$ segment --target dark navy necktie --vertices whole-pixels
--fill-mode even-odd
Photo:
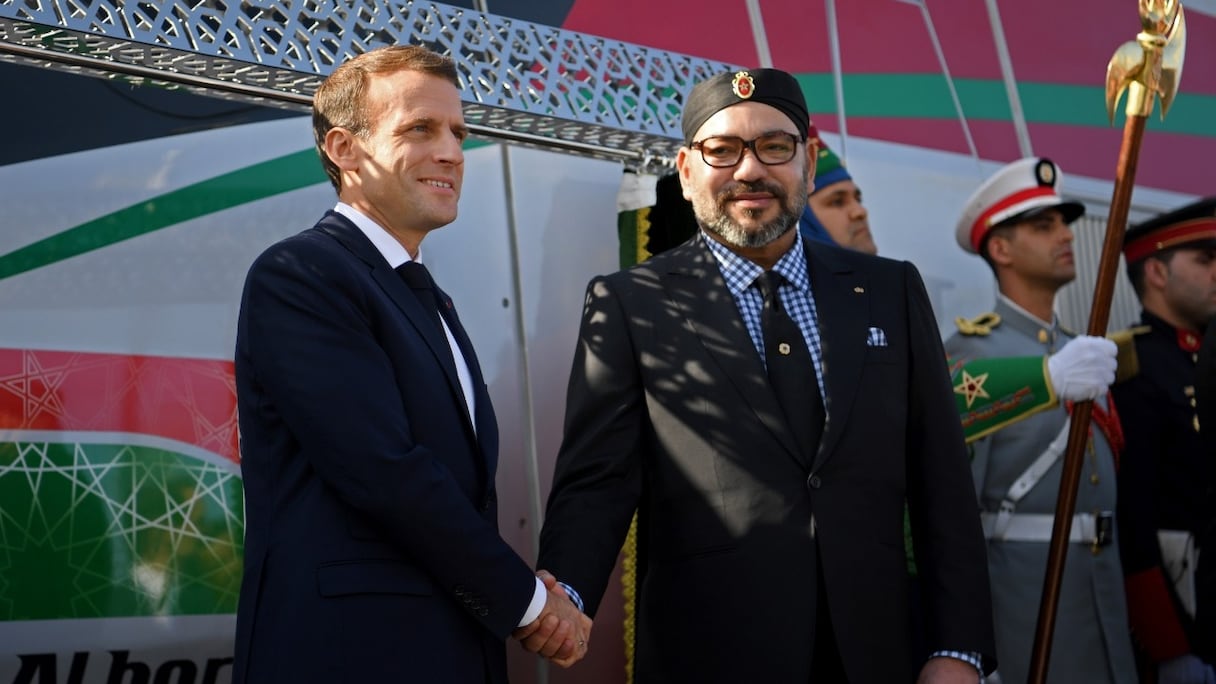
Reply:
[[[437,293],[435,283],[428,269],[420,263],[412,261],[407,261],[395,269],[410,288],[437,328],[443,333],[443,326],[441,321],[439,308],[442,304]]]
[[[812,463],[822,435],[825,413],[812,359],[799,326],[788,314],[781,304],[778,289],[785,279],[776,271],[766,271],[754,281],[763,296],[761,322],[769,382],[783,410],[787,422],[803,452],[804,464],[809,467]]]
[[[446,373],[462,395],[465,390],[459,381],[459,374],[455,355],[459,353],[469,374],[472,389],[485,384],[471,344],[451,302],[435,283],[429,271],[423,264],[408,260],[395,269],[403,280],[407,284],[438,331],[440,348],[435,350],[447,365]],[[476,406],[483,407],[492,423],[493,413],[488,401],[477,401]],[[466,412],[474,428],[476,433],[476,419]],[[456,348],[448,336],[449,329]],[[484,409],[477,408],[478,413]],[[446,321],[447,330],[443,327]]]
[[[409,287],[422,307],[426,312],[439,333],[439,338],[442,345],[442,350],[436,350],[443,354],[446,350],[446,358],[455,364],[454,353],[449,342],[441,317],[441,308],[448,305],[442,298],[428,269],[420,263],[407,261],[395,269]]]

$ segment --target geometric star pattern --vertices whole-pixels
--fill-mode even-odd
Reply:
[[[113,444],[0,442],[0,600],[0,620],[20,620],[221,614],[234,614],[241,575],[243,548],[243,495],[240,477],[231,470],[198,458],[158,448]],[[34,406],[38,412],[59,411],[51,401]]]
[[[187,443],[239,463],[239,443],[233,363],[229,361],[96,353],[17,349],[0,349],[0,429],[94,431],[155,435]]]

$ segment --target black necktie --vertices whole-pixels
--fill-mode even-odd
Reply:
[[[477,388],[485,386],[484,379],[471,343],[449,298],[438,288],[426,267],[420,263],[407,261],[395,269],[411,290],[438,330],[440,347],[434,351],[447,362],[446,372],[457,391],[462,394],[465,388],[460,382],[455,355],[459,353],[472,383],[468,389],[476,397]],[[475,413],[483,418],[485,427],[494,428],[494,414],[487,395],[475,400]],[[477,418],[466,413],[473,422],[473,428],[477,430]],[[492,430],[489,434],[496,436],[496,430]],[[449,330],[454,343],[449,341]]]
[[[440,309],[444,304],[438,293],[434,281],[426,267],[420,263],[407,261],[395,269],[410,288],[440,333],[440,337],[449,355],[452,353],[440,315]]]
[[[770,384],[781,405],[788,424],[802,450],[805,464],[809,467],[812,463],[822,435],[825,414],[811,355],[798,325],[781,306],[778,289],[784,278],[775,271],[766,271],[754,281],[764,297],[761,319],[767,368]]]

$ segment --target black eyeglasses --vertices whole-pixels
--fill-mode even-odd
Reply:
[[[736,136],[714,136],[690,143],[689,147],[700,151],[703,161],[708,165],[715,168],[727,168],[735,166],[742,161],[745,150],[750,149],[758,161],[766,165],[779,165],[789,162],[795,157],[798,144],[803,141],[800,136],[786,132],[780,131],[766,134],[750,140],[745,140]]]

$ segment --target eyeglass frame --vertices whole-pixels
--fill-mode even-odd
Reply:
[[[695,149],[700,153],[703,163],[712,168],[721,169],[732,168],[742,163],[747,150],[751,151],[754,158],[760,163],[767,166],[780,166],[794,160],[797,156],[797,145],[809,142],[808,137],[801,134],[782,130],[774,130],[762,134],[749,140],[740,136],[728,135],[720,135],[708,136],[699,140],[689,141],[687,145],[689,149]],[[789,158],[779,162],[769,162],[762,159],[756,148],[757,140],[776,135],[786,135],[794,140],[794,149]],[[717,165],[709,162],[705,156],[704,143],[714,139],[721,139],[737,141],[742,144],[738,157],[733,163],[725,165]]]

